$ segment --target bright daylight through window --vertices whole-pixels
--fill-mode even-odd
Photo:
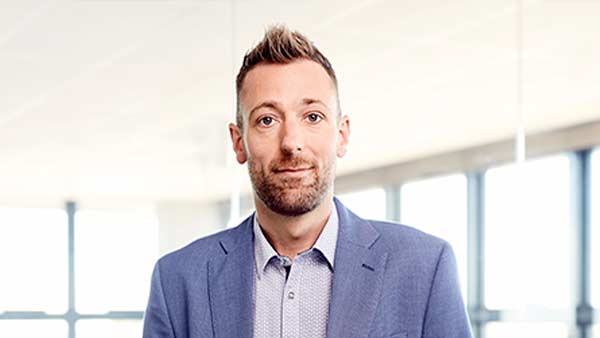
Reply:
[[[572,258],[570,254],[573,232],[571,227],[570,164],[568,155],[559,155],[490,169],[485,175],[485,303],[488,308],[516,311],[522,318],[520,323],[498,323],[487,325],[486,338],[500,338],[509,336],[515,338],[541,337],[552,338],[566,338],[571,302]],[[562,318],[560,322],[547,322],[546,318]]]

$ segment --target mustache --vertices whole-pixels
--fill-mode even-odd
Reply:
[[[316,164],[308,159],[297,157],[291,158],[285,158],[279,161],[272,163],[270,167],[271,171],[275,171],[275,172],[284,170],[288,169],[301,168],[311,168],[316,167]]]

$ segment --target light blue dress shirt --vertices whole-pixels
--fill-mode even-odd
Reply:
[[[254,338],[326,338],[326,333],[334,267],[333,267],[338,231],[338,217],[335,205],[333,202],[332,211],[325,226],[313,247],[297,255],[293,261],[288,257],[279,255],[264,236],[255,213],[253,222],[255,266],[253,298],[254,304]]]

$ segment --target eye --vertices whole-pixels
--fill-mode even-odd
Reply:
[[[264,116],[258,120],[258,123],[264,126],[270,126],[273,122],[273,118],[270,116]]]
[[[322,120],[322,118],[319,114],[315,113],[310,113],[307,115],[307,119],[312,123],[316,123]]]

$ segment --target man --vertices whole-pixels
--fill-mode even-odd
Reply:
[[[235,338],[250,337],[261,338],[286,337],[309,338],[402,338],[463,338],[472,337],[458,284],[454,257],[448,243],[403,225],[364,220],[355,215],[333,197],[333,185],[337,158],[345,155],[350,133],[349,117],[341,115],[335,74],[329,62],[312,43],[303,36],[284,27],[273,27],[267,31],[263,40],[246,55],[237,78],[237,123],[228,126],[237,160],[241,164],[246,163],[253,186],[256,212],[237,227],[199,240],[158,260],[153,274],[150,298],[144,321],[144,338]]]

